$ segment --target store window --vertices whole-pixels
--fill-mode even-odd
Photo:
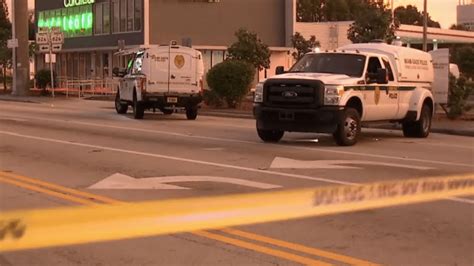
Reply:
[[[112,9],[113,15],[112,17],[113,33],[136,32],[142,30],[142,21],[143,5],[142,0],[112,0]]]
[[[110,32],[110,5],[107,1],[103,3],[97,3],[95,6],[95,34],[98,35],[105,34],[109,34]]]

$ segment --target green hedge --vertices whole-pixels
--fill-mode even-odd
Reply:
[[[249,64],[242,61],[232,60],[227,60],[213,67],[207,74],[207,82],[212,91],[216,93],[220,97],[225,100],[229,107],[234,108],[241,102],[248,92],[255,75],[255,68]]]

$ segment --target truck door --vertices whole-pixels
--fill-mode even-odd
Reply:
[[[170,56],[170,74],[169,81],[170,79],[169,93],[172,94],[186,93],[193,94],[198,92],[198,86],[197,73],[196,69],[198,60],[194,57],[196,56],[194,51],[177,47],[171,47]]]
[[[378,69],[386,68],[382,63],[379,57],[373,56],[369,58],[366,71],[366,88],[364,91],[364,97],[367,112],[365,117],[367,121],[374,121],[394,119],[398,112],[398,96],[395,97],[396,94],[390,93],[394,86],[394,80],[388,82],[390,84],[378,84],[376,78]],[[393,71],[392,76],[393,78]]]
[[[402,114],[400,114],[400,93],[397,81],[395,80],[395,76],[393,70],[394,68],[392,67],[389,59],[385,57],[381,57],[384,68],[387,70],[388,78],[388,86],[386,91],[386,96],[388,96],[389,97],[385,99],[387,104],[391,107],[389,112],[393,114],[392,118],[401,118]]]

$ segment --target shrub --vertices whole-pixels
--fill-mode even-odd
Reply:
[[[205,104],[209,106],[216,107],[218,108],[223,106],[223,101],[221,97],[213,90],[205,90],[203,94],[203,99]]]
[[[35,73],[35,78],[37,87],[41,89],[46,90],[47,87],[51,85],[51,74],[50,70],[44,69],[37,71],[36,75]],[[56,77],[56,75],[53,76]]]
[[[469,96],[474,90],[474,84],[472,81],[468,81],[466,78],[462,76],[457,80],[453,75],[450,75],[449,86],[449,97],[448,104],[449,110],[447,114],[449,118],[453,119],[461,116],[464,112],[469,110],[469,107],[467,105],[467,100]]]
[[[207,74],[207,81],[211,89],[220,97],[225,100],[229,107],[234,108],[239,104],[246,95],[253,80],[255,73],[255,68],[248,63],[242,61],[232,60],[227,60],[213,67]]]

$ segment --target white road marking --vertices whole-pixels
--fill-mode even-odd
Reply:
[[[210,151],[224,151],[224,148],[218,147],[214,148],[206,148],[203,150]]]
[[[202,136],[163,131],[155,130],[143,129],[126,127],[103,124],[65,120],[42,118],[35,117],[36,120],[47,121],[61,123],[67,123],[87,126],[103,128],[119,129],[122,130],[140,132],[158,134],[180,137],[191,138],[224,142],[256,145],[277,146],[284,146],[285,148],[292,149],[314,151],[347,155],[356,156],[360,157],[360,156],[373,158],[405,161],[434,164],[437,165],[458,166],[462,167],[473,168],[472,164],[459,163],[442,161],[430,160],[414,158],[407,158],[389,155],[373,154],[337,150],[333,150],[325,148],[316,148],[298,147],[290,145],[280,144],[274,144],[241,140],[211,137]],[[30,118],[32,117],[18,116],[14,117],[26,118]]]
[[[23,138],[43,141],[76,146],[81,147],[94,148],[117,152],[119,152],[137,155],[146,156],[156,158],[173,160],[204,165],[218,167],[251,172],[297,178],[335,184],[344,185],[360,185],[357,183],[341,181],[323,178],[319,178],[302,175],[283,173],[274,171],[266,170],[262,170],[232,165],[209,162],[203,161],[163,155],[150,153],[127,150],[103,146],[74,142],[60,140],[40,137],[20,134],[12,132],[4,131],[0,131],[0,134]],[[460,198],[448,198],[445,200],[450,200],[460,202],[474,204],[471,200],[464,199]]]
[[[268,170],[263,170],[239,166],[219,163],[184,158],[180,157],[170,156],[152,153],[129,150],[97,145],[75,142],[61,140],[28,135],[5,131],[0,131],[0,134],[17,137],[36,140],[69,145],[96,149],[100,149],[109,151],[125,153],[129,154],[145,156],[154,158],[165,159],[184,162],[204,165],[237,170],[273,175],[303,179],[323,182],[328,183],[344,185],[356,185],[356,183],[323,178],[314,177],[302,175],[285,173]]]
[[[309,161],[305,160],[297,160],[286,158],[276,157],[271,164],[270,168],[275,169],[315,169],[362,169],[362,167],[351,166],[347,166],[347,164],[354,165],[368,165],[385,166],[392,167],[405,168],[419,170],[430,170],[436,168],[419,166],[414,166],[403,164],[388,163],[382,162],[373,161],[351,160],[313,160]]]
[[[166,190],[187,190],[190,188],[167,184],[168,183],[191,182],[210,182],[232,184],[261,189],[272,189],[281,188],[281,186],[235,178],[225,177],[203,176],[177,176],[155,177],[137,179],[129,176],[118,173],[116,173],[89,187],[89,189],[143,189]]]
[[[462,198],[455,197],[452,197],[445,199],[448,200],[464,203],[470,204],[474,204],[474,200]]]

